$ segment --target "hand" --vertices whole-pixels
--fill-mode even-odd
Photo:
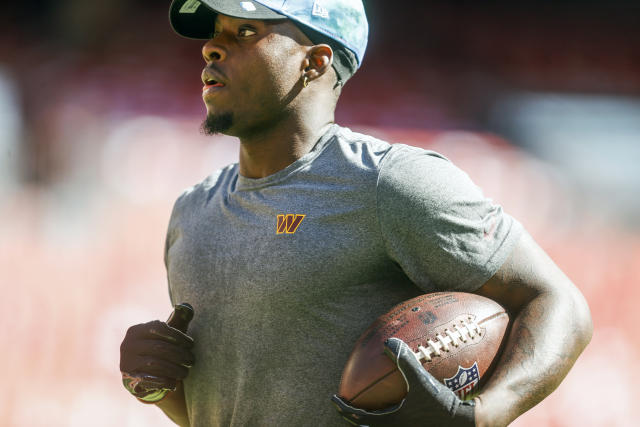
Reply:
[[[174,391],[178,383],[188,375],[188,369],[194,364],[194,357],[191,351],[193,344],[193,339],[186,334],[189,323],[193,317],[193,309],[187,302],[175,306],[173,311],[166,323],[158,320],[133,326],[128,330],[120,348],[120,367],[124,387],[138,399],[148,403],[156,403],[166,396],[170,391]]]
[[[385,352],[397,365],[407,384],[408,394],[403,401],[392,407],[377,411],[369,411],[353,407],[334,394],[332,399],[343,418],[353,425],[366,426],[448,426],[463,427],[475,425],[475,401],[462,401],[449,389],[438,381],[428,372],[422,366],[406,343],[396,338],[390,338],[385,344]]]

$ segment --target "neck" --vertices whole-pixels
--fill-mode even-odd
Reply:
[[[326,114],[318,114],[292,115],[287,117],[270,127],[261,127],[259,131],[240,136],[239,171],[240,175],[250,178],[262,178],[278,172],[308,153],[319,139],[334,121],[333,112]]]

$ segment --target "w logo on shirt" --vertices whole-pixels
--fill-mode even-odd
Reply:
[[[294,234],[300,225],[302,221],[306,215],[300,214],[277,214],[277,234]]]

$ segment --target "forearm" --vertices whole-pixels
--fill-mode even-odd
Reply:
[[[542,293],[523,306],[513,321],[509,336],[501,358],[484,390],[476,399],[476,420],[479,426],[485,425],[498,426],[507,425],[521,414],[540,402],[556,388],[571,368],[591,337],[591,321],[587,306],[579,293],[568,292],[564,295]]]
[[[487,425],[496,426],[506,425],[538,403],[554,390],[566,375],[591,338],[592,326],[589,308],[583,296],[570,280],[525,231],[509,258],[495,275],[476,292],[502,303],[512,315],[511,327],[503,352],[494,372],[476,400],[476,423],[481,426]]]
[[[186,404],[182,382],[179,382],[175,391],[170,393],[162,400],[156,404],[170,419],[180,426],[184,427],[190,425],[186,408]]]

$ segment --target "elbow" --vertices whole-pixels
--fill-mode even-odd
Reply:
[[[582,333],[583,341],[583,347],[586,347],[591,340],[593,333],[593,323],[589,307],[584,297],[582,297],[583,303],[581,318],[581,325],[580,323]]]
[[[578,289],[574,287],[569,297],[571,306],[572,307],[571,314],[573,329],[575,336],[575,341],[580,352],[582,352],[591,340],[593,333],[593,323],[590,310],[587,302],[584,296]]]

